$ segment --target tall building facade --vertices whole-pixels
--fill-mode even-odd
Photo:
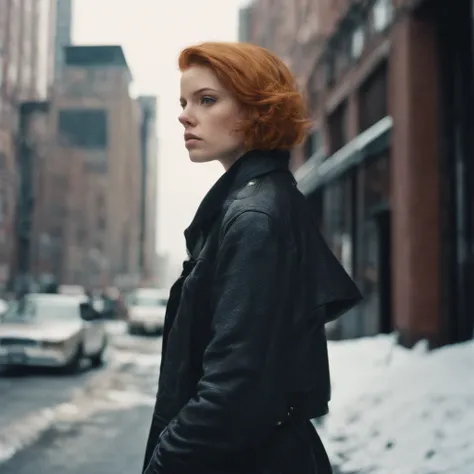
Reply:
[[[155,285],[157,276],[155,267],[156,257],[157,201],[158,157],[157,130],[157,98],[154,96],[140,96],[138,100],[140,112],[141,170],[141,177],[140,220],[140,250],[139,259],[143,285]]]
[[[61,79],[57,82],[52,100],[50,124],[55,143],[37,188],[42,189],[37,208],[37,227],[35,233],[38,237],[34,261],[36,278],[51,274],[61,282],[95,287],[116,284],[133,286],[139,279],[140,188],[141,184],[140,113],[137,103],[130,97],[129,88],[132,77],[121,46],[70,46],[65,48],[65,65]]]
[[[472,289],[474,282],[474,140],[472,133],[474,108],[473,4],[470,0],[447,4],[441,0],[378,0],[351,2],[309,0],[304,4],[318,12],[312,26],[324,25],[314,58],[290,53],[292,66],[305,89],[313,116],[313,128],[304,146],[295,151],[293,164],[300,189],[308,196],[328,243],[361,288],[365,299],[352,313],[341,319],[340,336],[349,337],[397,331],[402,343],[409,345],[426,338],[433,346],[465,340],[473,336],[474,312]],[[278,8],[274,9],[263,0],[256,0],[261,17],[276,18],[272,26],[261,27],[256,17],[252,19],[254,41],[269,47],[284,57],[289,51],[282,38],[285,23],[297,39],[297,29],[291,29],[292,20]]]
[[[242,7],[239,11],[238,34],[238,40],[241,42],[247,42],[251,41],[252,14],[253,4],[250,3],[249,5]]]
[[[73,5],[73,0],[55,0],[56,4],[55,25],[55,39],[54,46],[55,50],[54,59],[54,75],[55,81],[61,79],[65,65],[65,48],[71,44],[72,40],[72,27]]]
[[[54,32],[51,23],[54,17],[54,5],[52,0],[1,0],[0,5],[0,291],[4,289],[12,274],[14,263],[16,236],[16,213],[20,180],[20,171],[18,167],[16,138],[18,134],[20,121],[19,104],[23,101],[45,99],[45,87],[39,87],[40,82],[47,84],[51,78],[44,71],[51,62],[55,52],[51,49]],[[38,54],[40,43],[42,54]]]
[[[34,52],[35,63],[33,78],[33,83],[34,97],[38,100],[46,100],[50,95],[54,77],[56,30],[56,0],[36,0],[36,38]]]

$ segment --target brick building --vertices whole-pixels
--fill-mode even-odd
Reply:
[[[312,20],[314,32],[320,24],[326,26],[314,46],[315,58],[295,53],[289,62],[305,87],[314,117],[314,127],[304,146],[294,152],[293,164],[300,189],[307,194],[320,219],[321,227],[330,245],[366,295],[364,302],[341,321],[341,337],[351,337],[397,330],[403,343],[410,345],[423,337],[437,345],[469,339],[473,336],[474,310],[472,297],[474,254],[474,139],[473,20],[472,1],[465,0],[447,3],[441,0],[375,0],[344,2],[312,0],[311,4],[319,16],[318,21]],[[285,58],[288,54],[288,38],[299,36],[297,24],[280,4],[273,14],[279,16],[271,27],[263,26],[254,11],[262,8],[260,18],[272,18],[265,1],[256,0],[252,12],[252,40],[261,43],[261,30],[278,32],[265,44]],[[279,21],[293,24],[293,32],[287,31],[285,40]]]
[[[52,64],[53,55],[52,40],[54,33],[51,22],[54,15],[54,4],[52,0],[1,0],[0,5],[0,292],[11,278],[15,252],[15,217],[17,202],[19,181],[19,172],[16,158],[19,121],[19,102],[44,99],[51,79],[50,69],[47,64]]]
[[[54,143],[39,179],[38,187],[41,191],[37,203],[36,231],[37,239],[34,261],[34,272],[37,277],[51,272],[62,283],[98,286],[114,284],[118,281],[134,283],[139,277],[139,232],[141,169],[139,128],[140,124],[139,107],[129,94],[131,74],[122,50],[121,46],[70,46],[65,49],[65,63],[61,80],[57,83],[52,100],[49,126],[54,139]]]
[[[55,4],[55,9],[56,11],[54,27],[55,31],[54,46],[54,78],[56,82],[61,80],[65,64],[65,47],[71,45],[72,41],[73,6],[73,0],[52,0]]]
[[[141,96],[137,98],[140,111],[140,132],[141,166],[140,197],[140,247],[139,252],[140,272],[142,279],[142,285],[156,285],[156,236],[157,214],[157,195],[158,161],[157,124],[157,96]]]

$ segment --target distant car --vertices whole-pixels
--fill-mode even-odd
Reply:
[[[169,290],[146,288],[139,288],[133,292],[129,297],[128,304],[128,331],[130,334],[147,333],[162,333],[169,294]]]
[[[58,289],[58,293],[63,295],[78,296],[85,295],[85,289],[83,286],[77,285],[60,285]]]
[[[31,366],[54,367],[61,368],[71,373],[76,372],[80,367],[80,363],[83,358],[89,358],[93,366],[99,366],[102,362],[103,355],[107,345],[107,337],[105,323],[100,319],[100,314],[91,307],[83,297],[54,294],[28,294],[20,301],[12,302],[3,317],[0,327],[0,365],[10,367]]]
[[[5,313],[8,308],[8,303],[4,300],[0,298],[0,317]]]

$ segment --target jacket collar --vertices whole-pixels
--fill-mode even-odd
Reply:
[[[198,208],[191,224],[184,232],[188,253],[192,254],[197,242],[202,235],[203,229],[223,207],[230,194],[246,185],[252,180],[276,171],[280,171],[289,170],[289,165],[290,153],[286,151],[276,150],[265,151],[259,150],[251,150],[236,161],[217,181],[204,197]]]

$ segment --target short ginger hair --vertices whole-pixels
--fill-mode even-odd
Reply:
[[[299,91],[294,77],[288,68],[280,58],[265,48],[253,44],[225,42],[208,42],[185,48],[179,55],[179,68],[182,72],[195,65],[208,67],[214,72],[219,80],[233,95],[243,108],[245,117],[240,123],[240,129],[244,134],[246,148],[266,150],[275,149],[289,150],[304,140],[306,132],[310,126],[305,100]]]

